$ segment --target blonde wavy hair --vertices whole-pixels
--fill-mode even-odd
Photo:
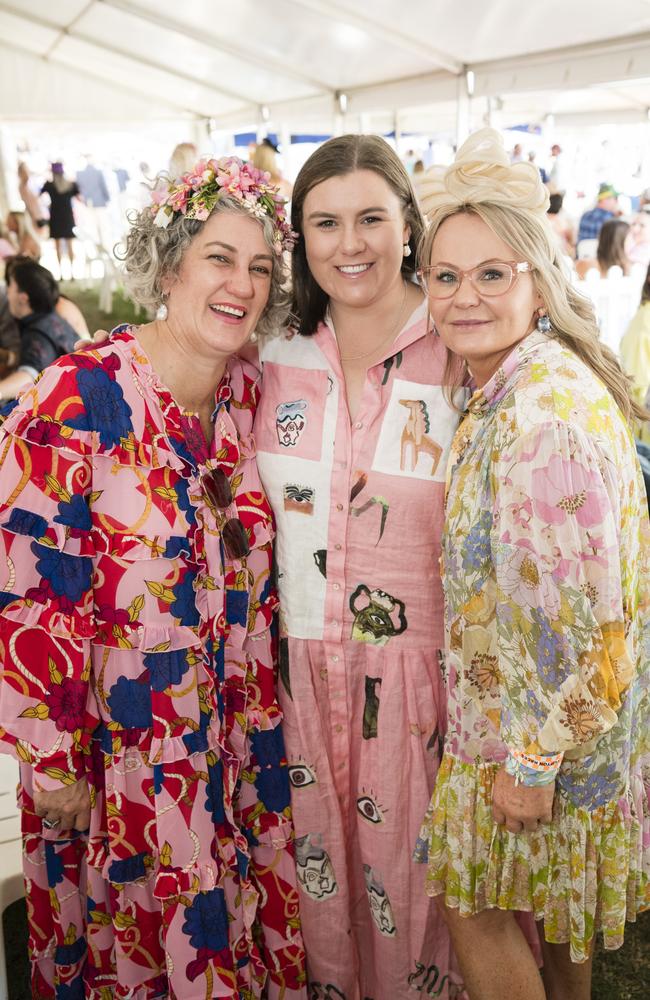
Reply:
[[[650,416],[631,396],[632,380],[625,374],[613,352],[601,342],[592,304],[573,287],[554,232],[547,219],[549,195],[535,166],[527,162],[510,163],[500,135],[493,129],[486,128],[475,133],[461,146],[453,163],[447,168],[433,167],[422,177],[418,189],[420,204],[429,224],[419,245],[418,256],[423,266],[429,263],[434,240],[440,227],[450,216],[460,213],[472,213],[482,219],[496,235],[512,249],[514,256],[532,264],[534,284],[543,301],[552,326],[552,335],[580,358],[605,385],[628,422],[633,417],[646,421]],[[465,373],[464,364],[449,351],[446,376],[451,400],[454,391],[462,382]]]

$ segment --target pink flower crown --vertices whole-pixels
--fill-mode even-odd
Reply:
[[[292,250],[298,237],[291,227],[286,215],[285,200],[280,196],[278,188],[270,183],[270,174],[236,157],[227,157],[219,159],[200,160],[193,169],[167,185],[166,189],[158,189],[153,192],[151,210],[155,217],[154,224],[165,229],[178,214],[200,221],[207,220],[219,200],[224,197],[235,198],[258,219],[270,218],[274,225],[273,242],[276,253]]]

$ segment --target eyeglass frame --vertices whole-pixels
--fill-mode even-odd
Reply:
[[[239,516],[227,518],[225,513],[234,502],[231,482],[224,470],[218,467],[205,470],[200,479],[201,485],[206,501],[215,514],[221,515],[223,523],[220,527],[221,540],[229,558],[235,560],[245,559],[250,553],[250,547],[245,527]],[[230,551],[227,539],[224,535],[224,530],[232,525],[237,525],[240,533],[240,540],[246,545],[246,551],[238,552]],[[216,489],[220,488],[216,476],[221,476],[228,488],[229,498],[222,503],[212,496],[205,482],[213,482]]]
[[[494,259],[466,270],[462,270],[450,264],[446,265],[442,262],[418,268],[416,272],[418,279],[426,294],[438,300],[446,300],[454,297],[461,288],[463,280],[467,277],[470,283],[479,296],[490,298],[495,298],[507,294],[512,288],[521,273],[531,273],[534,269],[532,263],[525,261],[510,261]],[[471,277],[472,273],[490,265],[507,265],[512,270],[512,278],[507,288],[503,291],[492,294],[487,294],[479,288]],[[443,265],[458,275],[459,279],[457,287],[448,295],[433,295],[430,291],[426,275]]]

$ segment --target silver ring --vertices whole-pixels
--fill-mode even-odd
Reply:
[[[58,827],[60,823],[60,819],[51,820],[47,818],[42,819],[42,824],[46,829],[50,830],[54,829]]]

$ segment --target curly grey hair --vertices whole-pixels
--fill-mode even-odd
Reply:
[[[132,298],[140,306],[154,312],[163,300],[162,286],[164,279],[178,274],[184,256],[191,242],[204,226],[204,222],[187,218],[179,213],[166,228],[155,225],[153,212],[149,206],[133,216],[123,249],[115,254],[125,264],[125,283]],[[289,317],[290,295],[287,287],[288,271],[282,256],[275,254],[273,240],[274,228],[270,217],[259,218],[267,244],[272,252],[273,261],[269,299],[256,328],[258,336],[276,335],[287,325]],[[235,198],[224,197],[219,200],[211,215],[223,212],[234,212],[251,217],[251,213]]]

